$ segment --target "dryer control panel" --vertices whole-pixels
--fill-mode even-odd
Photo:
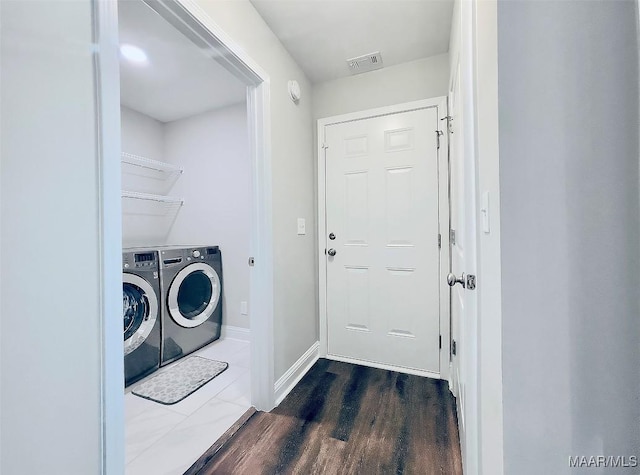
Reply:
[[[157,256],[156,252],[151,251],[149,252],[132,252],[123,254],[123,269],[135,269],[156,268],[158,267]]]
[[[160,264],[162,269],[167,269],[173,267],[181,267],[198,262],[207,261],[220,261],[220,251],[218,246],[212,246],[208,247],[196,247],[174,248],[160,248]]]

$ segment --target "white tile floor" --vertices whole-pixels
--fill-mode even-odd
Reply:
[[[193,354],[229,363],[229,368],[224,372],[180,402],[173,405],[163,405],[135,396],[130,392],[136,385],[129,386],[125,395],[126,475],[181,475],[250,407],[250,375],[249,371],[250,347],[248,342],[230,339],[216,341]],[[153,374],[160,374],[166,367]]]

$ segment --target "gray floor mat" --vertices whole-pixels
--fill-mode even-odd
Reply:
[[[228,363],[209,359],[197,356],[191,356],[177,363],[167,370],[138,385],[133,389],[132,393],[137,396],[167,405],[175,404],[188,396],[223,372],[228,368]]]

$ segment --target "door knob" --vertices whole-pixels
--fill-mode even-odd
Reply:
[[[333,257],[334,256],[335,256],[337,252],[336,251],[334,248],[332,248],[328,250],[328,255]]]
[[[465,275],[463,272],[460,278],[457,278],[453,273],[449,273],[447,277],[447,281],[448,285],[452,287],[456,285],[454,284],[460,283],[464,289],[466,287],[465,282]]]

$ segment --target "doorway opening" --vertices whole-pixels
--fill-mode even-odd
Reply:
[[[184,353],[200,350],[202,343],[219,346],[250,337],[251,351],[244,363],[251,377],[246,402],[264,411],[274,407],[273,360],[273,275],[271,206],[269,77],[202,11],[190,2],[140,0],[133,2],[98,2],[95,7],[96,59],[101,164],[103,299],[112,314],[123,290],[121,260],[123,248],[156,249],[160,267],[165,249],[182,248],[184,260],[203,259],[221,252],[225,275],[213,280],[184,277],[211,291],[207,294],[214,300],[215,283],[221,280],[222,338],[191,343]],[[103,451],[105,467],[121,467],[124,449],[122,370],[122,323],[107,318],[102,323],[102,375],[104,423]],[[134,47],[129,66],[119,56],[118,48],[124,44]],[[192,295],[176,290],[177,302],[189,306]],[[214,440],[208,440],[190,459],[185,462],[187,468]],[[191,326],[178,324],[174,341]],[[166,305],[161,288],[158,306]],[[170,348],[162,338],[163,355]],[[176,410],[174,419],[180,419],[180,410]]]
[[[447,115],[446,98],[441,97],[322,119],[318,123],[318,173],[320,345],[321,357],[447,380],[449,376],[449,288],[442,284],[449,270],[448,243],[448,148],[442,120]]]

